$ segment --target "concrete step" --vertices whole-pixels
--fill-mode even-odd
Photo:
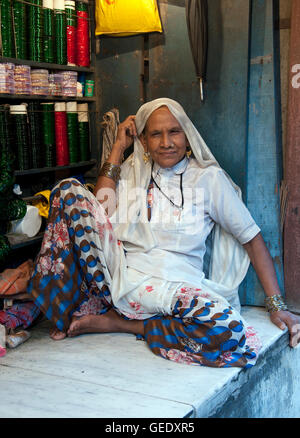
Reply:
[[[256,365],[247,371],[236,368],[220,369],[194,366],[176,363],[157,357],[149,350],[145,342],[136,340],[135,336],[127,334],[88,334],[73,338],[67,338],[61,341],[54,341],[49,338],[49,321],[43,321],[31,330],[31,338],[23,344],[7,353],[0,361],[0,418],[7,418],[86,418],[167,418],[198,417],[298,417],[300,412],[300,388],[299,367],[300,349],[291,349],[288,345],[288,332],[283,332],[271,323],[265,309],[254,307],[244,307],[242,313],[247,322],[258,330],[263,346]]]

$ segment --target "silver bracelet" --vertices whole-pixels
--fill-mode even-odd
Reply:
[[[266,297],[265,300],[265,306],[267,311],[271,313],[274,312],[281,310],[288,310],[288,309],[281,295],[280,294],[276,294],[276,295]]]
[[[100,171],[99,176],[104,176],[113,179],[115,183],[119,182],[121,169],[119,165],[115,165],[109,162],[105,162],[102,167]]]

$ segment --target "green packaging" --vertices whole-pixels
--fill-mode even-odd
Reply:
[[[93,97],[94,93],[94,80],[86,80],[85,85],[85,96],[88,97]]]

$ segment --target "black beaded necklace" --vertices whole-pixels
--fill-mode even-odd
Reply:
[[[181,210],[183,210],[184,206],[183,186],[183,173],[180,174],[180,182],[181,200],[181,205],[178,205],[173,202],[162,190],[155,180],[153,176],[153,170],[154,162],[152,162],[151,172],[151,176],[152,180],[155,185],[159,190],[172,205],[177,208]]]

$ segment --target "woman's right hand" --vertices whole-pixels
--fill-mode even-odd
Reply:
[[[134,140],[134,137],[138,136],[137,135],[137,131],[135,123],[135,117],[136,116],[132,115],[126,118],[123,122],[119,124],[118,129],[116,140],[113,146],[113,148],[118,148],[120,152],[124,153],[125,150],[131,146]]]

